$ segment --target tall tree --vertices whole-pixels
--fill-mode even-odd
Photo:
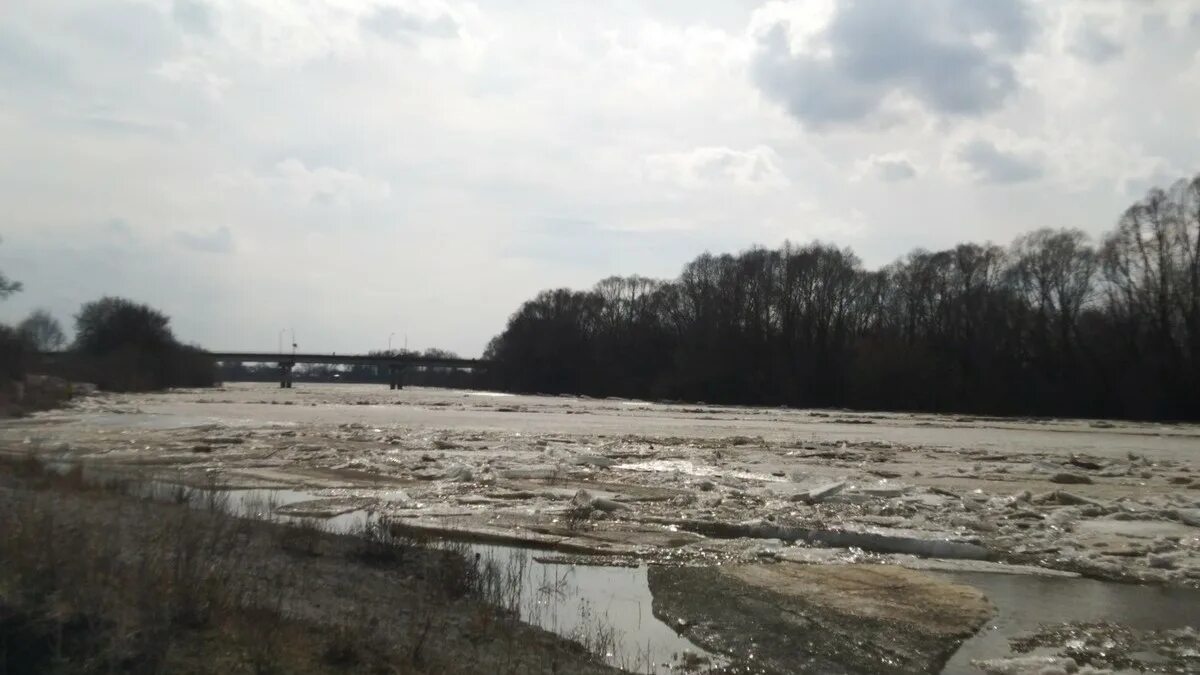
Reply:
[[[169,317],[146,305],[121,298],[107,297],[84,305],[76,316],[76,336],[73,349],[92,371],[90,375],[97,384],[106,389],[135,390],[154,389],[172,386],[209,386],[214,382],[215,370],[213,361],[198,348],[182,345],[175,338],[169,326]]]
[[[11,295],[22,290],[22,284],[19,282],[11,280],[0,270],[0,300],[5,299]]]
[[[1097,254],[1087,243],[1085,234],[1078,230],[1058,230],[1042,229],[1018,238],[1013,247],[1015,260],[1012,272],[1016,285],[1036,314],[1038,335],[1041,348],[1059,358],[1061,367],[1069,367],[1073,354],[1073,343],[1079,315],[1093,292],[1093,281],[1097,266]]]
[[[36,310],[18,325],[18,331],[31,345],[35,350],[46,352],[60,350],[66,343],[66,337],[59,322],[48,312],[44,310]]]
[[[1130,358],[1125,365],[1126,370],[1144,369],[1144,373],[1134,376],[1140,385],[1149,374],[1157,381],[1152,386],[1160,408],[1184,410],[1200,403],[1200,310],[1200,181],[1200,176],[1189,182],[1181,181],[1167,191],[1155,189],[1124,213],[1116,229],[1103,243],[1102,257],[1109,313]]]
[[[10,379],[18,379],[23,377],[28,346],[27,342],[21,334],[10,327],[0,324],[0,381]],[[3,300],[22,289],[21,283],[9,279],[0,271],[0,300]]]
[[[169,320],[166,315],[146,305],[140,304],[121,298],[107,297],[84,305],[76,316],[76,337],[74,348],[81,353],[95,356],[102,355],[124,348],[155,352],[172,347],[177,344],[169,326]]]

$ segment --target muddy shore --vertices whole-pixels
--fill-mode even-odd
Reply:
[[[584,647],[523,623],[504,604],[506,570],[491,568],[459,550],[367,531],[344,534],[328,531],[321,522],[239,518],[221,494],[166,485],[155,495],[139,483],[119,481],[91,482],[77,470],[56,473],[33,460],[0,460],[0,672],[83,674],[111,672],[152,673],[481,673],[617,673]]]
[[[655,611],[712,650],[725,653],[746,649],[749,661],[765,673],[843,673],[882,671],[897,673],[937,672],[962,641],[974,634],[994,612],[984,594],[968,586],[948,582],[896,566],[876,565],[823,566],[782,564],[673,568],[651,568],[650,587],[655,599]]]

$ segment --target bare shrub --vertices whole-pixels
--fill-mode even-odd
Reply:
[[[564,523],[569,530],[573,531],[577,531],[584,528],[589,522],[592,515],[595,510],[593,506],[589,504],[574,504],[564,512]]]
[[[326,532],[325,522],[317,518],[300,518],[285,524],[278,532],[280,547],[289,553],[304,557],[319,556],[321,551],[321,542]]]
[[[417,543],[407,536],[398,535],[391,526],[382,520],[370,519],[351,530],[350,534],[356,538],[357,544],[353,552],[354,557],[362,562],[375,565],[395,565],[405,560]]]

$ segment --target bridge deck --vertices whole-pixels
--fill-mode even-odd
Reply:
[[[412,356],[356,355],[323,354],[307,353],[285,354],[258,352],[208,352],[207,355],[217,362],[260,363],[272,363],[352,365],[403,366],[419,366],[482,369],[490,365],[489,361],[478,359],[464,359]]]

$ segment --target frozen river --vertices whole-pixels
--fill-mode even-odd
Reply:
[[[536,434],[636,435],[672,438],[718,438],[741,435],[782,443],[812,440],[883,441],[906,445],[1018,452],[1090,453],[1118,459],[1129,452],[1148,453],[1168,459],[1192,460],[1200,449],[1200,425],[1106,421],[977,417],[973,416],[862,412],[672,404],[625,400],[513,395],[483,392],[412,388],[393,393],[376,385],[304,384],[286,391],[269,384],[234,384],[222,389],[143,395],[117,402],[113,408],[129,413],[124,404],[153,419],[130,419],[127,423],[172,426],[212,423],[234,425],[359,423],[372,425],[402,425],[415,428]],[[109,418],[84,416],[76,418],[81,423],[105,424]]]
[[[1200,515],[1200,426],[740,407],[427,389],[392,391],[373,385],[300,384],[287,391],[268,384],[231,384],[220,389],[89,397],[72,408],[0,424],[0,443],[7,452],[37,451],[55,460],[136,473],[144,478],[284,495],[284,509],[344,520],[365,513],[417,533],[474,542],[478,550],[508,558],[519,548],[538,552],[523,563],[548,591],[527,590],[530,621],[577,638],[607,619],[629,642],[613,656],[651,670],[669,669],[678,650],[728,652],[725,641],[678,613],[722,608],[660,607],[647,584],[647,565],[723,566],[868,564],[928,569],[923,551],[983,551],[990,566],[1017,563],[1076,579],[953,571],[962,562],[931,562],[953,583],[965,583],[994,598],[993,628],[968,643],[947,672],[971,672],[970,660],[1006,654],[1008,637],[1037,627],[1027,611],[1030,598],[1108,598],[1045,615],[1052,622],[1118,621],[1124,615],[1159,618],[1127,627],[1158,632],[1196,624],[1197,616],[1160,596],[1113,590],[1096,579],[1161,585],[1192,597],[1200,580],[1200,530],[1191,518]],[[840,608],[814,610],[826,618]]]

